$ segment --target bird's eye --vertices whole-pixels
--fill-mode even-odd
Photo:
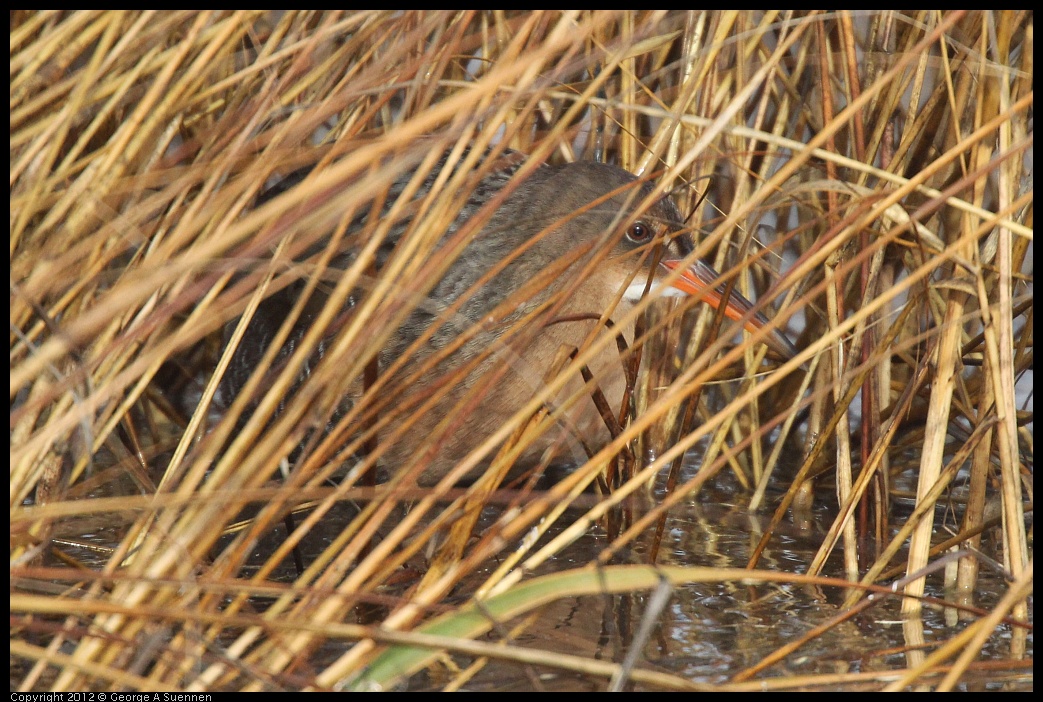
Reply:
[[[646,223],[638,221],[630,225],[625,234],[626,238],[631,242],[637,244],[641,244],[646,243],[652,239],[653,235],[653,228]]]

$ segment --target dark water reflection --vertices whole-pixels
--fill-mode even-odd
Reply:
[[[639,653],[637,667],[669,673],[694,683],[725,684],[781,647],[798,640],[814,628],[838,618],[844,591],[793,584],[749,585],[729,582],[685,584],[675,587]],[[753,677],[761,681],[779,677],[839,675],[825,689],[880,689],[880,679],[858,680],[859,674],[904,669],[907,665],[899,598],[883,597],[874,607],[835,626]],[[656,562],[661,565],[744,568],[769,522],[768,514],[752,514],[741,505],[749,498],[724,476],[709,483],[696,497],[669,510]],[[633,648],[635,633],[648,608],[649,593],[562,598],[541,609],[512,641],[512,645],[619,663]],[[758,568],[782,573],[805,573],[832,519],[827,490],[819,509],[798,519],[791,517],[778,526],[761,557]],[[490,659],[464,686],[470,690],[605,690],[609,681],[589,675]],[[540,568],[532,577],[582,567],[596,560],[611,542],[602,525],[597,525]],[[304,562],[312,561],[358,512],[347,504],[338,516],[333,514],[304,543]],[[949,640],[966,624],[941,608],[926,607],[922,615],[928,644]],[[447,668],[438,663],[405,684],[411,690],[441,690],[454,679]],[[997,575],[982,568],[976,605],[986,610],[994,605],[1007,589]],[[79,523],[79,540],[115,544],[121,537],[121,526]],[[618,553],[615,564],[649,564],[651,531]],[[1009,629],[989,638],[978,660],[1005,660],[1009,654]],[[455,588],[453,600],[464,603],[495,566],[495,562]],[[344,653],[344,645],[330,643],[315,652],[313,663],[316,670]],[[285,536],[283,531],[256,545],[255,562],[262,563]],[[965,685],[965,689],[998,689],[1001,678],[994,675]],[[822,575],[843,577],[839,552],[830,558]],[[943,598],[941,573],[928,578],[928,595]],[[291,583],[297,572],[288,561],[272,579]],[[1031,676],[1012,674],[1015,689],[1031,688]],[[558,531],[583,513],[578,510],[559,519]],[[473,663],[466,656],[451,656],[459,670]],[[519,622],[505,622],[500,631],[511,631]],[[77,555],[89,565],[93,558],[85,553]],[[268,605],[260,598],[255,605],[261,611]],[[102,555],[93,566],[100,568],[105,559]]]
[[[788,584],[694,583],[675,587],[639,657],[638,667],[671,673],[694,683],[722,684],[785,645],[804,637],[809,631],[838,617],[845,591]],[[825,689],[881,689],[880,680],[858,681],[861,674],[906,668],[899,598],[886,596],[874,607],[834,627],[755,676],[755,681],[784,676],[841,676]],[[744,568],[763,533],[769,517],[745,511],[734,488],[718,485],[703,491],[696,500],[670,511],[657,563],[666,565]],[[513,644],[605,661],[624,661],[648,604],[647,592],[624,596],[610,595],[566,598],[547,606]],[[465,687],[471,690],[605,690],[608,681],[560,670],[537,669],[493,659]],[[790,521],[779,525],[757,567],[783,573],[805,573],[833,516],[826,507],[796,523]],[[609,541],[601,528],[591,530],[535,575],[578,567],[596,560]],[[926,608],[923,617],[928,642],[949,640],[959,629],[948,624],[941,609]],[[1007,587],[995,576],[983,572],[977,606],[992,607]],[[452,679],[433,673],[414,677],[409,689],[440,689]],[[983,651],[983,658],[1009,656],[1004,636],[994,635]],[[647,544],[639,543],[616,562],[647,564]],[[844,577],[838,553],[829,560],[823,575]],[[942,596],[940,574],[928,580],[928,595]],[[999,683],[982,680],[974,689],[999,688]],[[470,662],[462,657],[457,662],[461,668]]]

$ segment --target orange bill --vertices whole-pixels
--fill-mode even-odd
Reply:
[[[721,276],[712,267],[701,261],[697,261],[682,270],[681,277],[674,281],[672,286],[683,293],[702,300],[717,309],[724,303],[724,314],[730,319],[743,322],[746,329],[750,331],[767,328],[771,331],[763,340],[769,348],[786,359],[796,356],[798,351],[784,334],[772,326],[772,322],[759,312],[748,314],[753,308],[753,304],[733,289],[725,302],[724,296],[725,286],[718,282]],[[668,270],[676,270],[682,266],[683,260],[665,260],[660,263]]]

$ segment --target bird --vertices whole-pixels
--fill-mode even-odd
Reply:
[[[527,156],[511,150],[487,156],[455,202],[457,208],[434,248],[458,253],[422,298],[404,282],[402,298],[410,309],[396,329],[387,330],[376,359],[380,375],[394,371],[374,396],[360,378],[342,379],[342,396],[323,430],[327,434],[363,400],[384,405],[378,462],[390,472],[402,467],[403,479],[426,487],[444,480],[472,480],[488,460],[467,462],[469,454],[510,424],[545,386],[553,365],[562,366],[561,353],[578,352],[600,342],[600,350],[586,355],[586,365],[610,407],[620,407],[627,379],[616,338],[633,344],[634,324],[626,314],[648,293],[696,296],[752,330],[769,328],[763,342],[781,359],[797,355],[791,341],[742,295],[725,289],[717,272],[704,260],[687,261],[695,245],[672,198],[655,194],[652,184],[615,165],[586,161],[523,168]],[[613,437],[574,363],[568,381],[545,402],[554,412],[546,430],[517,457],[516,466],[579,464]],[[237,398],[307,285],[301,279],[263,300],[247,324],[219,386],[218,403],[227,408]],[[349,267],[362,244],[349,235],[373,228],[370,216],[387,217],[401,197],[415,205],[465,161],[446,152],[415,188],[414,172],[404,171],[390,187],[381,207],[365,209],[349,223],[346,249],[335,256],[331,268]],[[276,416],[323,361],[336,334],[369,291],[353,290],[342,310],[340,327],[328,329],[297,371],[294,387],[279,403]],[[291,357],[329,298],[328,288],[317,284],[267,373],[273,373]],[[374,262],[378,276],[411,233],[413,215],[407,213],[387,228]],[[310,165],[289,175],[258,198],[262,203],[288,192],[309,175]],[[226,325],[225,339],[230,344],[238,319]]]

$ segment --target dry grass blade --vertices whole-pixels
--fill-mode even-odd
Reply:
[[[1031,689],[1032,322],[1032,13],[1027,11],[791,12],[14,11],[10,21],[11,690],[224,690],[500,687],[659,689],[974,687],[1002,681]],[[704,638],[744,628],[724,619],[739,608],[744,622],[773,621],[779,638],[747,633],[744,658],[724,675],[687,662]],[[753,529],[711,569],[691,557],[692,541],[714,542],[724,524],[698,524],[702,502],[740,503]],[[825,520],[797,565],[787,546],[789,520]],[[700,263],[721,273],[700,296],[667,297]],[[766,604],[778,594],[816,603],[801,629]],[[710,631],[691,631],[703,615],[679,606],[693,591],[713,603]],[[836,668],[801,663],[848,649],[880,652]],[[638,177],[607,185],[607,171],[558,166],[589,161],[617,164]],[[860,617],[875,607],[908,617],[901,632]],[[562,622],[589,624],[602,611],[601,632],[574,635]],[[648,610],[644,593],[664,582],[660,609]],[[511,243],[482,258],[474,253],[497,236]],[[945,592],[945,623],[924,626]],[[554,250],[562,232],[598,231]],[[859,617],[854,643],[831,639]],[[712,296],[757,301],[711,309]],[[626,271],[612,286],[601,285],[606,270]]]

